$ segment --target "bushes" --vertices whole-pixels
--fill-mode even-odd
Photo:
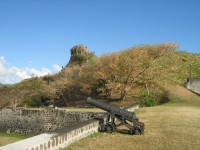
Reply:
[[[71,59],[75,62],[79,64],[81,64],[87,61],[87,57],[80,54],[76,54],[72,56],[71,55]]]
[[[151,107],[152,106],[158,105],[158,101],[159,101],[155,94],[153,93],[142,92],[139,97],[140,99],[141,106]]]
[[[41,98],[39,97],[36,97],[32,98],[28,100],[27,100],[26,104],[27,102],[28,106],[34,107],[38,107],[41,106]]]
[[[165,92],[159,93],[155,93],[141,92],[140,97],[139,95],[140,101],[140,105],[143,107],[150,107],[165,103],[169,101],[168,94],[166,91]]]
[[[39,107],[43,105],[45,105],[45,102],[46,104],[48,100],[49,102],[50,98],[48,96],[40,95],[36,96],[35,96],[29,99],[25,100],[25,102],[24,103],[31,107]]]

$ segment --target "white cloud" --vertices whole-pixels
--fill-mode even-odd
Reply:
[[[53,67],[54,70],[57,71],[61,71],[62,68],[58,65],[54,64]]]
[[[9,64],[3,56],[0,56],[0,83],[7,84],[11,84],[19,82],[25,79],[30,78],[33,76],[43,76],[49,74],[53,74],[51,73],[53,72],[46,68],[41,68],[43,69],[38,70],[34,68],[26,67],[28,68],[18,68]],[[58,71],[59,67],[58,65],[53,65],[54,70]]]

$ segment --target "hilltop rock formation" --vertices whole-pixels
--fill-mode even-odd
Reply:
[[[88,50],[86,46],[82,45],[77,45],[71,48],[71,55],[69,63],[68,62],[67,66],[78,65],[76,64],[80,65],[85,62],[90,58],[96,55],[93,54],[93,53]]]

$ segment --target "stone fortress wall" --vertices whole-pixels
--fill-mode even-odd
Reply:
[[[35,136],[13,143],[0,147],[0,150],[59,150],[66,147],[72,143],[78,140],[96,132],[98,132],[99,123],[97,120],[91,119],[93,120],[89,120],[79,125],[74,126],[72,129],[65,129],[51,133],[43,133],[39,135]]]
[[[200,78],[188,78],[186,84],[185,83],[186,88],[195,93],[199,95],[200,95]]]
[[[51,132],[56,130],[61,129],[78,124],[79,124],[90,119],[94,118],[94,116],[98,116],[103,114],[105,113],[97,112],[99,113],[91,112],[71,112],[64,110],[60,110],[52,108],[47,108],[49,109],[41,110],[36,110],[20,109],[14,110],[8,109],[4,109],[0,111],[0,130],[2,131],[6,131],[7,133],[11,133],[29,135],[34,135],[43,133],[47,132]]]

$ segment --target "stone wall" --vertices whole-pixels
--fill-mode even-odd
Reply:
[[[200,78],[188,78],[188,79],[185,85],[187,89],[189,89],[191,91],[200,95]]]
[[[62,148],[66,147],[75,141],[76,141],[98,131],[99,122],[96,120],[89,120],[91,121],[87,121],[80,125],[75,126],[73,129],[70,129],[66,131],[64,130],[59,131],[61,132],[49,133],[44,133],[27,139],[23,140],[10,144],[0,147],[0,150],[58,150]]]
[[[33,134],[33,135],[42,133],[47,132],[56,131],[54,130],[60,129],[78,124],[79,124],[85,121],[93,118],[94,116],[98,116],[103,114],[104,113],[84,112],[69,112],[64,110],[60,110],[54,109],[50,108],[52,109],[40,110],[30,110],[24,109],[16,110],[4,109],[0,111],[0,130],[5,131],[8,133],[23,134],[27,135],[29,134]]]

